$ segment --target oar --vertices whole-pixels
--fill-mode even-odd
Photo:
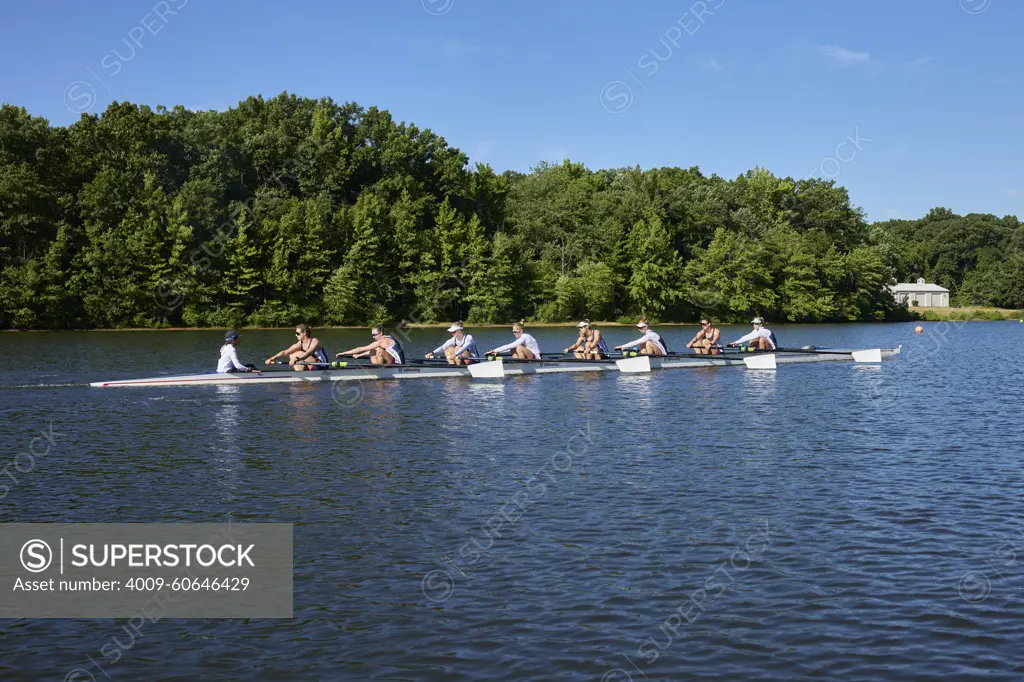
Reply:
[[[610,358],[597,360],[572,358],[527,360],[490,355],[483,361],[469,366],[470,374],[476,378],[496,378],[504,376],[504,363],[508,362],[512,364],[610,364],[615,363],[620,372],[629,373],[651,372],[650,356],[643,355],[638,357],[628,358]]]
[[[820,349],[812,347],[794,348],[778,347],[774,349],[764,349],[749,347],[731,347],[719,348],[719,354],[734,354],[738,353],[759,354],[791,353],[796,354],[828,354],[852,356],[855,362],[863,363],[870,362],[882,362],[881,348],[862,350],[846,350]],[[670,353],[666,357],[692,357],[696,354]]]
[[[353,369],[365,367],[367,368],[376,367],[382,367],[382,365],[374,365],[371,363],[365,363],[341,361],[332,361],[327,363],[299,361],[293,364],[295,365],[319,368],[324,370],[333,369]],[[285,365],[292,367],[289,363],[275,362],[273,363],[265,363],[272,366],[277,365]],[[279,369],[274,370],[262,370],[265,371],[293,371],[295,370]]]
[[[538,359],[528,360],[499,355],[490,355],[483,358],[472,358],[470,359],[481,361],[491,361],[500,360],[511,363],[525,363],[525,364],[538,363],[610,363],[615,361],[612,359],[593,359],[569,357],[543,357],[542,353],[542,357]]]
[[[778,352],[791,353],[816,354],[847,355],[852,357],[855,362],[860,363],[877,363],[882,362],[881,349],[879,348],[860,350],[840,350],[793,348],[777,348],[773,351],[766,351],[772,353]],[[767,352],[763,350],[759,352]]]
[[[301,361],[296,361],[294,365],[313,367],[318,367],[326,369],[340,363],[331,362],[323,363],[324,362]],[[284,361],[275,361],[276,362],[265,363],[272,366],[275,365],[283,365],[292,366],[294,364]]]

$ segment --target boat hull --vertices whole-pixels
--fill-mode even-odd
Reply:
[[[96,382],[89,384],[94,387],[133,387],[269,384],[274,383],[307,383],[393,379],[438,378],[470,377],[470,371],[465,366],[417,365],[367,367],[350,367],[332,370],[294,372],[280,371],[257,373],[211,373]],[[615,362],[600,363],[547,361],[542,363],[514,362],[504,361],[504,376],[582,372],[620,372]],[[744,358],[751,355],[735,355],[695,356],[672,358],[650,358],[650,369],[678,369],[708,367],[745,366]],[[853,361],[852,351],[843,352],[837,350],[826,353],[774,353],[777,364],[786,364],[831,361]],[[881,350],[882,360],[899,355],[901,348]]]

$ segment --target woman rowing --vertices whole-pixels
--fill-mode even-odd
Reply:
[[[564,353],[567,353],[575,351],[574,356],[579,359],[601,359],[607,356],[608,350],[604,339],[600,331],[592,327],[591,323],[587,320],[583,320],[577,326],[579,330],[579,337],[573,345],[565,349]]]
[[[464,331],[463,323],[459,321],[450,326],[447,331],[453,335],[443,344],[424,356],[429,359],[442,352],[450,364],[455,365],[472,364],[479,355],[476,343],[472,336]]]
[[[289,358],[289,363],[296,371],[309,370],[328,367],[329,363],[326,353],[319,339],[313,337],[311,327],[305,324],[298,324],[295,329],[296,343],[284,350],[277,353],[266,360],[266,364],[274,364],[277,359],[287,357]]]
[[[370,357],[372,365],[384,365],[405,364],[404,352],[399,342],[393,336],[384,334],[383,326],[377,325],[372,328],[371,335],[374,339],[373,343],[336,354],[338,357],[349,356],[355,358]]]
[[[712,326],[708,318],[702,318],[701,323],[701,328],[690,342],[686,344],[686,348],[693,348],[696,354],[718,354],[721,347],[719,343],[720,335],[720,330],[716,327]]]
[[[616,350],[623,350],[631,348],[639,348],[641,354],[648,355],[662,356],[667,354],[667,347],[662,337],[650,328],[646,317],[642,317],[636,326],[643,332],[643,336],[636,340],[616,347]]]
[[[755,317],[752,321],[753,331],[737,340],[728,344],[731,347],[743,344],[749,342],[749,347],[753,349],[762,350],[775,350],[778,344],[775,336],[773,332],[763,326],[763,319],[760,317]]]
[[[525,321],[521,320],[513,324],[512,331],[516,338],[513,342],[494,349],[488,352],[487,355],[495,355],[511,351],[511,357],[514,359],[525,360],[537,360],[541,359],[541,352],[535,338],[531,335],[525,332]]]

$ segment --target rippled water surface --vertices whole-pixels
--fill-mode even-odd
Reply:
[[[56,447],[9,486],[0,506],[4,521],[185,522],[259,521],[295,523],[294,620],[164,620],[147,626],[115,662],[100,652],[113,636],[127,642],[120,620],[9,620],[0,622],[3,679],[62,679],[78,668],[99,679],[650,680],[725,679],[1022,679],[1024,548],[1021,451],[1024,323],[927,324],[921,336],[909,325],[775,327],[784,346],[904,347],[902,359],[868,367],[843,362],[780,366],[775,372],[729,368],[662,371],[644,375],[546,375],[493,380],[447,379],[365,382],[343,393],[326,384],[225,387],[93,389],[87,381],[206,371],[214,367],[221,332],[0,334],[0,408],[4,465],[51,423]],[[291,342],[286,331],[245,333],[239,350],[244,362],[257,362]],[[332,330],[319,334],[331,352],[370,341],[368,332]],[[572,329],[532,329],[546,352],[570,344]],[[439,330],[415,330],[406,348],[418,356],[445,339]],[[695,327],[663,327],[672,348],[681,348]],[[486,347],[512,340],[506,329],[478,332]],[[614,343],[636,335],[626,328],[607,328]]]

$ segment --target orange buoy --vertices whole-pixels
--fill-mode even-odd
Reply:
[[[921,326],[917,326],[915,329],[915,333],[917,333],[919,334],[923,332],[923,327]]]

